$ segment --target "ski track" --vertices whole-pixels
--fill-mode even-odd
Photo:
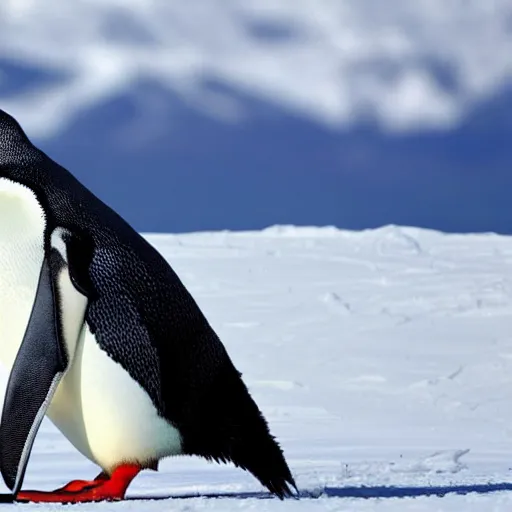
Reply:
[[[303,498],[282,502],[270,497],[251,475],[231,466],[222,466],[189,457],[163,460],[159,473],[143,472],[129,489],[128,498],[167,498],[81,505],[79,510],[214,510],[451,511],[512,510],[512,238],[492,234],[450,235],[421,229],[392,226],[358,232],[324,228],[277,226],[258,232],[225,232],[146,236],[172,264],[217,331],[283,447]],[[35,444],[23,487],[51,489],[75,478],[90,478],[99,470],[81,456],[45,418]],[[61,510],[63,506],[27,505],[42,510]]]

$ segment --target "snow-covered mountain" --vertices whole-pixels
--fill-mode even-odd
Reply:
[[[142,230],[248,229],[275,223],[332,224],[352,228],[371,227],[391,222],[455,230],[481,230],[512,231],[512,210],[508,208],[512,157],[507,138],[512,122],[512,30],[512,5],[509,0],[418,0],[414,2],[369,0],[228,0],[219,3],[200,0],[75,0],[49,0],[43,3],[30,0],[7,0],[0,5],[0,106],[14,114],[43,147]]]

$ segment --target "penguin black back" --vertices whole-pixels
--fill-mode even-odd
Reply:
[[[248,391],[225,348],[194,300],[168,262],[138,233],[123,219],[85,187],[65,169],[31,144],[19,125],[11,116],[0,110],[0,178],[7,178],[31,189],[44,209],[48,234],[58,227],[65,229],[73,283],[89,300],[85,319],[100,348],[125,369],[149,395],[159,414],[177,428],[182,436],[183,452],[219,462],[230,462],[249,471],[273,493],[280,497],[289,496],[295,484],[280,447],[269,431],[267,423]]]

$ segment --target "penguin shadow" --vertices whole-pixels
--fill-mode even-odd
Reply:
[[[424,486],[371,486],[337,487],[327,487],[310,490],[302,490],[290,499],[346,498],[351,499],[368,499],[426,497],[443,497],[448,494],[464,495],[469,494],[487,494],[497,492],[512,491],[512,482],[500,482],[495,483],[464,485]],[[126,500],[140,501],[145,500],[168,500],[172,499],[181,500],[198,498],[207,499],[233,499],[237,500],[250,499],[279,499],[264,490],[260,492],[230,492],[208,493],[191,493],[171,495],[150,496],[136,495],[127,497]]]
[[[500,482],[496,483],[465,485],[427,486],[377,486],[327,487],[300,491],[290,499],[316,499],[335,498],[358,499],[429,497],[443,497],[448,494],[464,495],[469,494],[487,494],[495,492],[512,491],[512,482]],[[242,500],[246,499],[277,500],[278,498],[265,491],[259,492],[230,492],[208,493],[192,493],[157,495],[137,495],[127,496],[124,501],[184,500],[191,499],[225,499]],[[14,502],[12,494],[0,494],[0,503],[10,503]]]

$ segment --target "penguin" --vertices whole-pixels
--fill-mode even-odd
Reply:
[[[228,463],[251,473],[261,484],[280,499],[297,496],[297,487],[281,448],[220,339],[188,290],[166,259],[123,218],[76,179],[74,175],[33,144],[15,118],[0,109],[0,360],[9,372],[0,424],[0,472],[16,501],[69,503],[124,499],[127,488],[141,470],[157,470],[160,459],[181,455],[201,457],[211,462]],[[54,491],[22,490],[23,480],[37,430],[46,415],[79,452],[102,469],[93,480],[74,480]]]

